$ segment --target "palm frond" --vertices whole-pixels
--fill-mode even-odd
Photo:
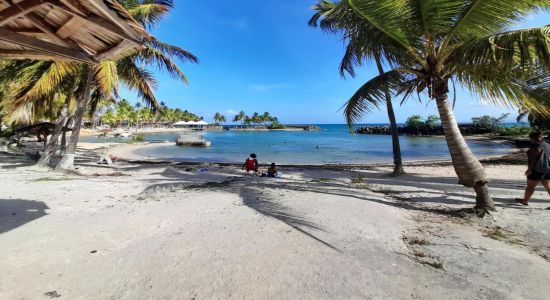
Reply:
[[[542,115],[550,115],[550,108],[542,100],[524,86],[520,81],[512,79],[498,72],[486,72],[484,76],[460,76],[456,78],[461,84],[477,95],[482,102],[489,103],[498,106],[509,108],[528,108],[533,111]]]
[[[359,15],[363,20],[363,26],[374,34],[370,34],[371,43],[388,44],[395,48],[404,48],[410,55],[414,56],[419,64],[423,64],[424,60],[418,51],[422,44],[422,32],[418,23],[414,16],[413,11],[407,0],[348,0],[343,2],[355,13]]]
[[[419,20],[420,25],[425,40],[426,48],[425,50],[427,54],[435,54],[433,53],[429,53],[435,49],[434,45],[436,45],[445,33],[453,26],[456,21],[456,18],[464,5],[463,1],[435,0],[413,0],[411,3],[412,14],[414,15],[413,19]]]
[[[315,27],[319,26],[323,31],[336,34],[341,34],[343,39],[347,44],[345,53],[340,66],[340,73],[343,78],[346,72],[353,77],[355,74],[354,67],[361,65],[363,61],[367,61],[377,56],[384,57],[390,66],[394,66],[400,63],[407,64],[416,60],[416,64],[423,63],[415,51],[411,51],[408,40],[398,39],[393,33],[402,31],[397,24],[406,18],[398,13],[404,10],[395,10],[392,16],[395,20],[392,29],[391,22],[383,22],[379,19],[386,17],[382,12],[391,5],[402,5],[406,12],[406,8],[402,1],[365,1],[375,9],[368,12],[374,16],[368,18],[351,8],[347,0],[336,3],[325,0],[321,0],[311,8],[317,11],[309,21],[309,25]],[[402,34],[397,35],[404,38]]]
[[[118,94],[118,79],[117,65],[115,61],[109,60],[103,60],[95,69],[95,74],[94,78],[93,85],[95,89],[100,91],[100,93],[108,97],[115,95],[115,98]]]
[[[185,84],[189,84],[188,79],[181,69],[168,57],[163,53],[153,48],[148,47],[139,52],[140,53],[136,56],[148,66],[156,65],[157,69],[165,71],[171,76],[176,79],[182,80]]]
[[[488,36],[482,38],[472,39],[450,53],[445,62],[457,66],[457,73],[468,72],[474,72],[483,66],[482,71],[498,70],[501,76],[508,75],[522,76],[517,73],[517,69],[527,72],[534,68],[541,66],[550,71],[550,26],[518,30],[511,31]],[[516,73],[511,72],[515,69]]]
[[[160,110],[161,108],[156,99],[153,90],[156,86],[156,82],[152,74],[146,70],[137,66],[134,60],[130,57],[123,58],[117,62],[117,68],[119,77],[123,84],[133,91],[137,92],[139,97],[142,99],[147,106],[155,110]]]
[[[184,62],[198,63],[199,61],[197,57],[188,51],[180,47],[168,44],[161,41],[153,37],[144,40],[145,46],[153,49],[164,54],[165,55],[171,58],[176,58]]]
[[[129,5],[127,3],[127,9],[130,15],[146,28],[150,28],[156,25],[161,19],[165,17],[168,12],[175,6],[172,0],[141,0],[139,4]]]
[[[373,78],[360,87],[356,92],[346,103],[342,108],[348,125],[351,129],[355,123],[365,116],[365,114],[379,108],[380,105],[385,103],[386,99],[386,92],[394,91],[395,92],[399,89],[404,80],[403,74],[396,70],[392,70]]]
[[[450,29],[445,38],[443,45],[459,44],[462,42],[467,41],[473,38],[478,38],[492,34],[492,33],[501,31],[522,19],[541,5],[550,3],[548,0],[466,0],[449,0],[448,3],[454,3],[457,5],[452,9],[456,11],[455,16],[451,16],[455,23]]]
[[[72,88],[72,83],[74,83],[74,77],[79,73],[80,67],[78,64],[64,61],[49,62],[41,61],[35,61],[26,65],[20,65],[23,67],[16,70],[14,74],[18,77],[13,78],[15,86],[19,87],[12,101],[14,106],[22,105],[23,103],[37,101],[43,98],[51,97],[57,93],[65,91]],[[0,77],[2,77],[6,74],[2,74]]]

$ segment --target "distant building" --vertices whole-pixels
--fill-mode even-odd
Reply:
[[[180,121],[176,123],[173,124],[174,129],[175,128],[179,128],[195,130],[205,130],[208,126],[210,124],[202,120],[197,122],[193,121],[186,122],[184,121]]]

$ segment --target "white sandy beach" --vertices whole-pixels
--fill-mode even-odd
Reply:
[[[283,178],[274,179],[246,176],[238,168],[208,164],[133,164],[120,162],[114,167],[96,165],[91,152],[81,149],[77,176],[28,167],[32,163],[21,156],[2,154],[0,161],[0,253],[0,299],[42,299],[58,296],[62,299],[204,299],[219,298],[250,299],[340,299],[344,298],[405,299],[545,299],[550,293],[550,209],[549,196],[539,187],[529,207],[514,206],[512,198],[522,196],[525,166],[488,164],[491,190],[499,210],[484,219],[456,212],[462,208],[471,208],[474,202],[474,191],[457,185],[452,167],[436,165],[408,166],[407,175],[397,178],[388,177],[389,168],[359,168],[348,170],[296,167],[283,169]],[[114,149],[117,155],[127,155],[135,145]],[[352,183],[360,174],[364,183]]]

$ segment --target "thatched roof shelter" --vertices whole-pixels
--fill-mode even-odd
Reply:
[[[115,59],[123,56],[142,47],[142,40],[147,34],[143,28],[131,17],[121,5],[114,0],[0,0],[0,58],[13,59],[62,60],[68,60],[94,64],[105,59]]]

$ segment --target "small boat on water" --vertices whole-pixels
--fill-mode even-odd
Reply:
[[[113,133],[115,137],[129,137],[133,136],[133,133],[127,130],[117,130],[113,132]]]
[[[205,140],[202,136],[198,135],[195,136],[191,135],[180,135],[176,140],[176,145],[179,146],[183,146],[204,147],[211,147],[211,141]]]

